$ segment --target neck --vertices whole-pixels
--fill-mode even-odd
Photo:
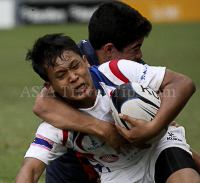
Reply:
[[[96,50],[97,58],[98,56],[98,61],[99,65],[104,63],[108,61],[110,61],[110,59],[101,48],[100,50]]]

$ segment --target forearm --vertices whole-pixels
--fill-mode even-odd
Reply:
[[[171,83],[165,83],[165,85],[162,92],[163,92],[162,97],[162,103],[160,108],[153,121],[154,121],[154,127],[156,127],[158,132],[165,128],[170,124],[170,122],[174,120],[184,107],[187,103],[195,91],[195,86],[192,80],[189,78],[185,76],[181,75],[177,73],[170,73],[172,74],[179,75],[178,79],[175,81]],[[171,72],[167,73],[165,74],[171,74],[169,73]],[[172,76],[170,77],[174,77],[176,76]]]
[[[38,181],[34,181],[33,174],[33,172],[32,171],[28,171],[28,169],[27,169],[23,167],[22,167],[15,181],[15,183],[35,183]]]
[[[46,167],[46,164],[45,164],[39,160],[34,158],[25,158],[24,162],[21,169],[20,170],[16,178],[15,183],[36,183],[39,179]]]
[[[68,130],[77,131],[88,134],[92,134],[97,135],[104,139],[106,143],[112,147],[117,153],[121,152],[119,147],[124,144],[125,140],[118,132],[114,124],[103,121],[86,114],[74,108],[58,97],[47,96],[46,91],[45,92],[44,88],[37,98],[35,102],[34,108],[34,112],[36,115],[52,125],[58,128]]]
[[[37,98],[33,109],[34,113],[39,117],[52,125],[58,128],[68,130],[78,131],[89,134],[93,134],[102,136],[106,129],[108,125],[107,122],[106,122],[99,120],[80,111],[71,106],[64,101],[58,97],[54,97],[47,94],[41,93]]]

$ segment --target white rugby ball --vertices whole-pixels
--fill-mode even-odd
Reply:
[[[161,100],[157,93],[148,87],[143,86],[138,83],[132,82],[128,83],[126,83],[119,86],[114,90],[111,96],[111,100],[110,105],[111,105],[112,115],[115,121],[116,122],[121,126],[129,130],[131,129],[131,124],[128,122],[120,119],[118,116],[119,113],[122,113],[134,118],[141,119],[148,121],[150,121],[153,119],[161,105]],[[160,134],[148,141],[148,143],[152,143],[159,140],[160,139],[165,135],[166,131],[167,130],[163,130]]]

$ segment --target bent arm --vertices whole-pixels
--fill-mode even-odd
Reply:
[[[183,75],[167,69],[166,72],[164,79],[160,88],[161,91],[163,92],[162,97],[162,103],[160,108],[154,119],[152,121],[154,124],[154,129],[158,132],[160,132],[170,124],[170,122],[174,120],[184,107],[186,105],[190,98],[194,93],[196,88],[192,80],[186,76]]]
[[[114,124],[103,121],[89,115],[85,114],[82,112],[74,108],[58,97],[53,96],[48,92],[47,88],[43,88],[41,92],[36,99],[35,104],[33,110],[36,115],[50,124],[60,129],[68,130],[77,131],[88,134],[92,134],[97,135],[103,138],[108,145],[110,145],[118,154],[120,151],[120,146],[124,144],[126,140],[118,132]]]
[[[46,164],[39,160],[35,158],[25,158],[24,162],[16,178],[15,183],[36,183],[39,179],[46,167]]]
[[[161,133],[161,131],[167,128],[167,127],[176,117],[181,111],[195,91],[195,86],[192,80],[189,78],[185,76],[175,72],[167,69],[162,83],[159,89],[161,90],[162,94],[162,101],[161,106],[156,115],[151,122],[148,122],[144,120],[128,117],[130,116],[124,115],[120,115],[119,117],[124,120],[130,122],[132,126],[131,130],[127,130],[118,125],[116,125],[117,128],[120,133],[121,134],[130,142],[136,144],[134,145],[139,145],[143,144],[154,137]]]
[[[36,99],[33,110],[34,114],[50,124],[60,129],[76,131],[78,131],[89,134],[93,134],[97,135],[102,136],[108,125],[108,123],[104,121],[98,119],[84,113],[76,109],[61,99],[61,98],[53,96],[51,93],[49,93],[47,88],[43,88],[41,92]]]

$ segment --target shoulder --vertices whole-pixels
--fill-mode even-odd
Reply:
[[[85,39],[80,42],[78,44],[79,49],[83,55],[85,55],[90,65],[99,65],[98,63],[98,59],[96,53],[96,52],[92,46],[89,40],[90,39]]]
[[[164,67],[159,67],[149,66],[146,64],[144,65],[130,60],[120,59],[118,60],[113,60],[109,62],[107,62],[99,66],[98,69],[101,72],[111,81],[115,84],[118,85],[129,82],[136,82],[141,84],[145,86],[149,86],[151,88],[156,91],[158,90],[163,80],[165,73],[166,68]]]
[[[45,122],[44,122],[40,124],[37,130],[35,137],[25,155],[25,157],[32,157],[38,159],[48,165],[50,162],[51,161],[64,154],[65,152],[66,154],[67,147],[72,147],[68,143],[65,147],[63,144],[63,137],[62,130],[56,128],[49,124]]]
[[[102,73],[114,83],[118,85],[121,84],[129,82],[133,82],[132,79],[133,78],[132,76],[134,73],[135,77],[134,76],[135,80],[137,75],[138,77],[138,71],[141,72],[143,71],[144,65],[138,63],[133,61],[122,59],[116,59],[118,60],[113,60],[105,63],[99,66],[98,69],[101,73]]]

